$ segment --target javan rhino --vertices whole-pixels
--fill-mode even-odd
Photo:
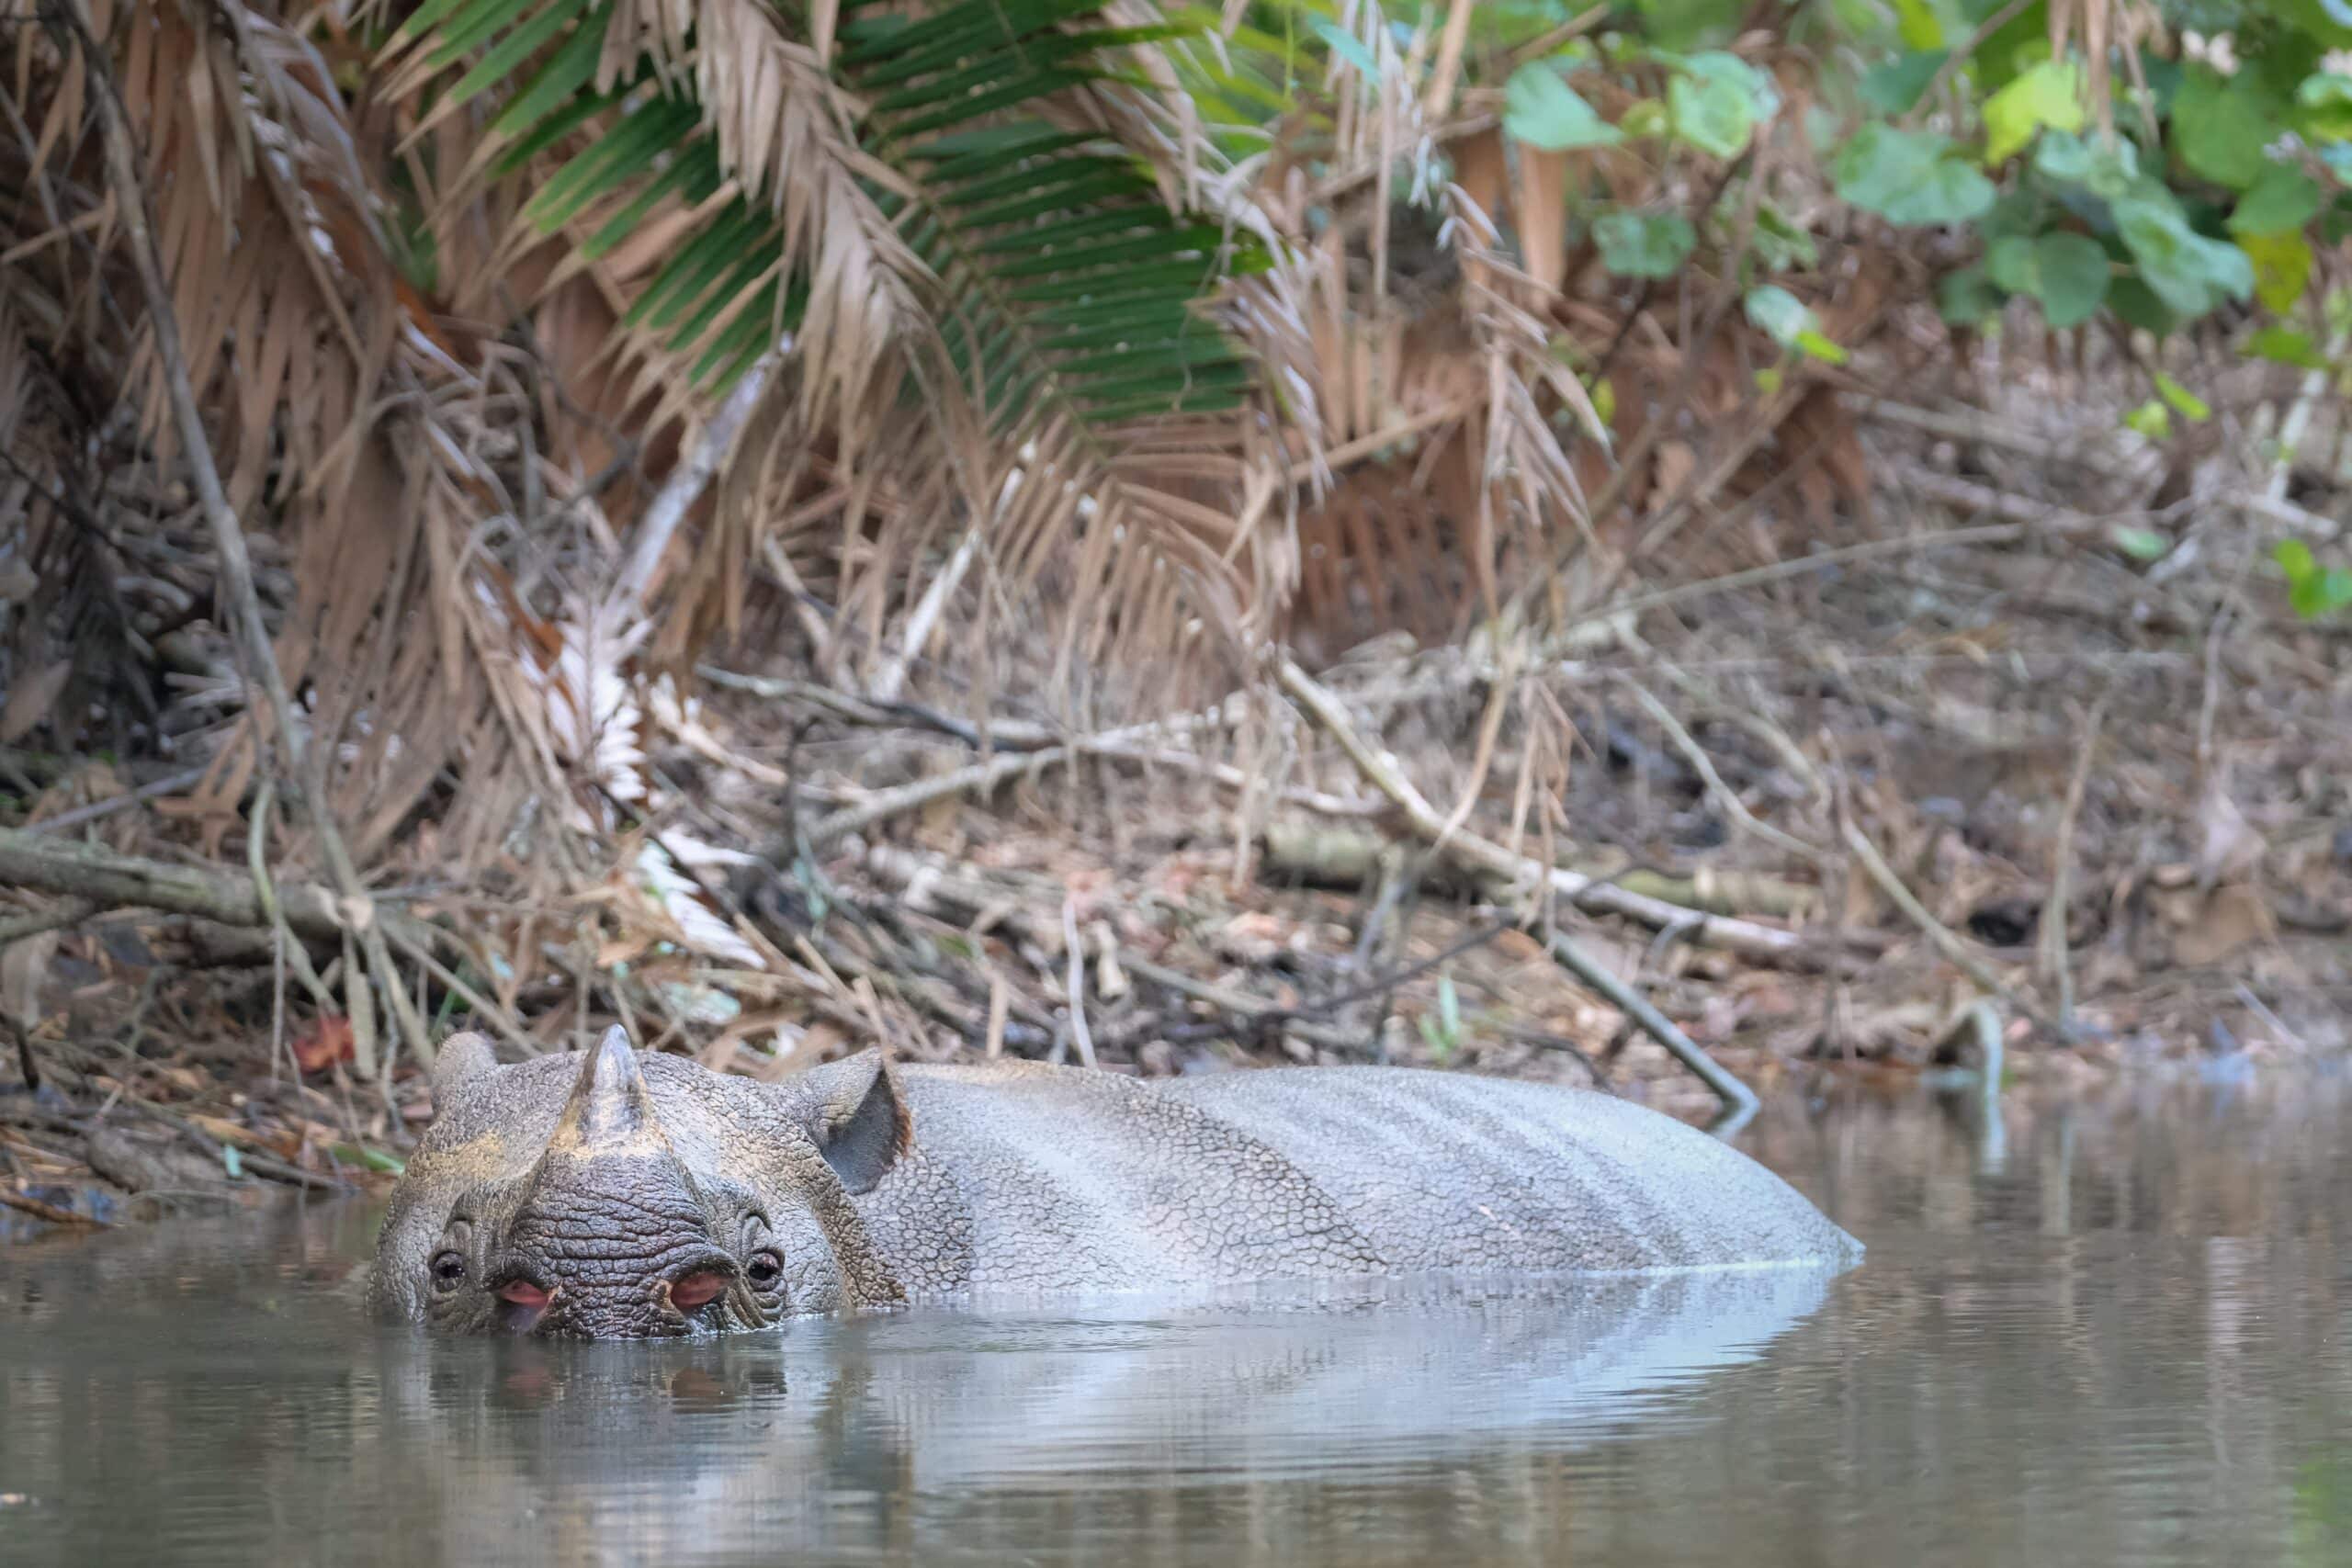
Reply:
[[[640,1055],[616,1027],[591,1052],[499,1066],[481,1035],[452,1037],[434,1069],[435,1116],[393,1191],[366,1294],[379,1313],[450,1331],[597,1338],[657,1337],[761,1326],[784,1317],[1005,1292],[1056,1295],[1418,1273],[1593,1272],[1855,1262],[1861,1247],[1774,1174],[1719,1141],[1659,1113],[1592,1091],[1418,1069],[1365,1066],[1261,1069],[1157,1080],[1008,1060],[971,1066],[892,1065],[871,1050],[772,1085],[715,1073],[677,1055]]]

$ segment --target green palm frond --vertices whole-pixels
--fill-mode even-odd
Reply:
[[[1271,265],[1263,241],[1186,203],[1215,148],[1155,97],[1175,82],[1159,52],[1201,32],[1201,17],[1114,24],[1095,0],[963,0],[914,13],[894,0],[843,3],[831,59],[818,58],[805,19],[766,0],[429,0],[394,41],[413,72],[456,75],[425,121],[472,97],[503,91],[482,174],[540,173],[521,216],[529,235],[571,234],[585,257],[609,253],[664,210],[702,214],[630,303],[623,328],[662,351],[705,395],[721,392],[786,332],[795,335],[799,425],[831,429],[843,445],[929,445],[977,515],[991,515],[1004,560],[1032,578],[1056,542],[1090,532],[1166,558],[1148,572],[1085,547],[1080,570],[1161,591],[1168,577],[1231,570],[1231,540],[1201,541],[1202,511],[1154,484],[1134,461],[1136,425],[1177,423],[1235,446],[1254,361],[1203,307],[1233,280]]]
[[[1134,84],[1121,55],[1192,34],[1198,22],[1111,27],[1093,0],[965,0],[917,17],[872,4],[844,6],[830,81],[861,112],[842,129],[842,152],[868,166],[846,174],[869,227],[896,233],[917,265],[894,281],[935,325],[964,391],[1000,437],[1057,417],[1101,427],[1146,414],[1228,409],[1250,381],[1242,355],[1195,308],[1228,276],[1265,265],[1264,247],[1170,208],[1148,162],[1070,108],[1069,96],[1102,85]],[[700,63],[691,75],[640,54],[626,79],[599,91],[598,75],[611,73],[613,30],[631,21],[626,0],[429,0],[401,34],[435,69],[471,62],[441,96],[445,107],[504,86],[508,96],[492,129],[505,145],[492,173],[510,173],[595,130],[534,194],[523,215],[538,234],[553,235],[589,213],[599,220],[583,248],[593,256],[621,243],[665,201],[706,202],[731,175],[751,186],[666,263],[635,303],[628,325],[651,330],[714,392],[745,369],[775,332],[797,330],[829,254],[824,242],[790,232],[796,222],[842,223],[849,214],[837,203],[809,218],[793,214],[790,186],[812,175],[752,146],[723,146],[729,107],[706,102],[700,90],[720,68]],[[783,13],[748,0],[707,0],[678,54],[697,49],[718,11],[745,6],[792,43]]]

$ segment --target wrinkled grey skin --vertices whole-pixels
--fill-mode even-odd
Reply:
[[[480,1035],[452,1038],[435,1070],[436,1116],[394,1191],[368,1293],[378,1312],[447,1331],[642,1338],[758,1326],[783,1317],[1000,1292],[1034,1296],[1448,1271],[1615,1271],[1855,1261],[1861,1247],[1775,1175],[1713,1138],[1651,1111],[1589,1091],[1424,1070],[1369,1067],[1265,1069],[1155,1081],[1022,1062],[891,1066],[872,1050],[773,1086],[714,1073],[676,1055],[640,1056],[616,1028],[593,1052],[500,1066]]]

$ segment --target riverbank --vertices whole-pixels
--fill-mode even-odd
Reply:
[[[1808,518],[1799,557],[1745,505],[1693,535],[1673,572],[1549,642],[1379,638],[1311,667],[1277,660],[1255,688],[1180,713],[1097,686],[1049,705],[1055,652],[1009,632],[916,640],[888,694],[827,683],[823,622],[793,599],[709,649],[697,673],[596,668],[609,737],[579,779],[578,831],[484,843],[459,837],[455,782],[375,857],[368,915],[411,989],[353,1017],[345,976],[371,967],[299,835],[268,844],[271,899],[257,897],[246,794],[195,754],[123,761],[0,752],[0,843],[20,891],[0,905],[0,1192],[17,1212],[68,1222],[153,1213],[145,1193],[385,1180],[431,1108],[414,1040],[483,1027],[510,1053],[564,1048],[612,1023],[723,1070],[776,1077],[875,1042],[914,1059],[1014,1053],[1152,1075],[1271,1062],[1396,1061],[1588,1083],[1704,1121],[1719,1101],[1685,1062],[1698,1051],[1759,1089],[1849,1078],[1894,1083],[1984,1061],[1989,1020],[2009,1077],[2093,1077],[2152,1061],[2277,1062],[2340,1056],[2352,984],[2352,640],[2341,622],[2296,617],[2270,555],[2284,538],[2332,539],[2325,514],[2226,476],[2174,501],[2168,457],[2020,375],[1999,412],[1853,402],[1882,488],[1869,514]]]

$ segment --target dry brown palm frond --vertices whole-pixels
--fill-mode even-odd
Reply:
[[[1427,118],[1445,47],[1425,26],[1400,49],[1378,6],[1344,7],[1341,23],[1383,68],[1374,81],[1337,51],[1329,71],[1329,172],[1309,186],[1285,157],[1267,162],[1265,201],[1301,230],[1312,207],[1329,204],[1340,220],[1314,245],[1296,273],[1315,366],[1299,378],[1320,387],[1319,434],[1333,470],[1299,514],[1300,603],[1283,625],[1326,657],[1382,632],[1401,628],[1425,637],[1458,636],[1499,607],[1505,563],[1543,558],[1558,539],[1589,536],[1588,489],[1609,472],[1611,433],[1556,351],[1555,311],[1567,269],[1561,197],[1568,173],[1555,155],[1512,152],[1490,128],[1448,134]],[[1454,175],[1441,186],[1434,172],[1442,136]],[[1503,249],[1502,224],[1516,218],[1520,254]]]

